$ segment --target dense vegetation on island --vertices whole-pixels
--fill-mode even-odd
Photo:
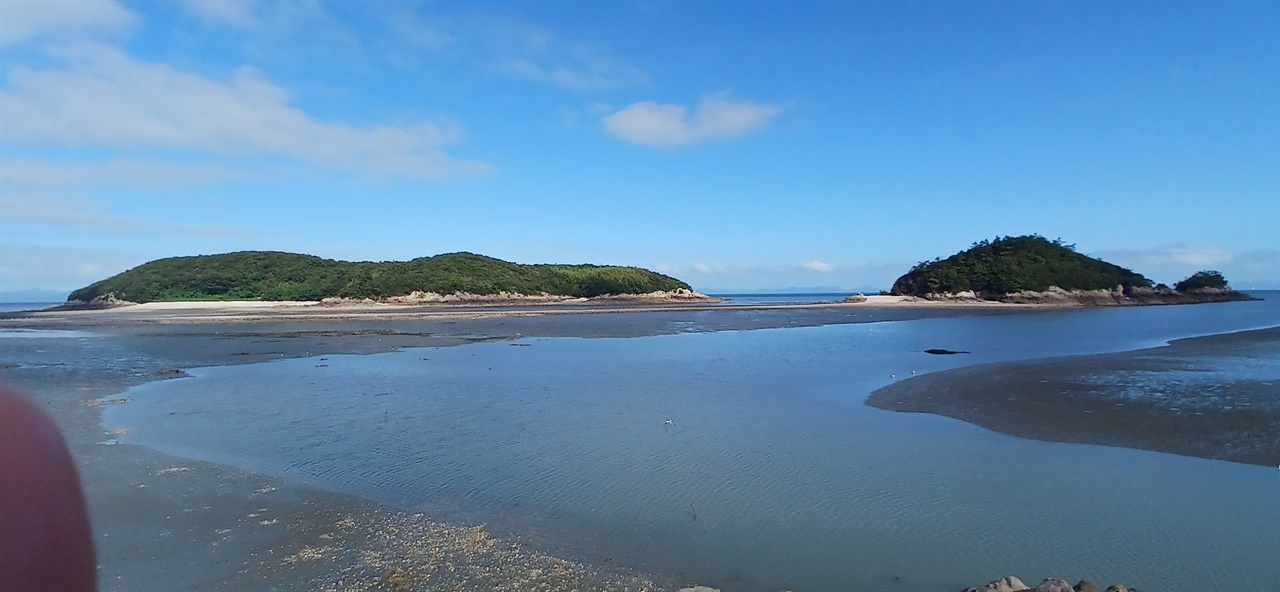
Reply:
[[[506,292],[530,295],[545,294],[576,297],[593,297],[612,294],[636,294],[689,288],[688,284],[674,278],[636,267],[584,265],[522,265],[470,253],[453,253],[415,259],[407,262],[348,262],[292,253],[247,251],[226,254],[168,258],[152,261],[70,293],[69,300],[88,302],[112,294],[119,300],[137,302],[215,300],[318,300],[329,297],[374,298],[406,295],[416,291],[444,294],[465,293],[488,295]]]
[[[1053,286],[1066,290],[1088,290],[1111,289],[1121,285],[1127,294],[1134,288],[1151,288],[1152,282],[1143,276],[1128,269],[1075,252],[1073,245],[1035,235],[1014,237],[999,237],[993,241],[983,241],[973,244],[969,249],[948,257],[918,264],[894,283],[892,293],[896,295],[924,296],[928,294],[953,293],[971,291],[980,297],[992,297],[1025,290],[1044,291]]]
[[[1188,292],[1197,290],[1212,289],[1223,290],[1229,288],[1226,279],[1220,272],[1213,270],[1204,270],[1196,273],[1181,281],[1175,283],[1174,289],[1179,292]]]

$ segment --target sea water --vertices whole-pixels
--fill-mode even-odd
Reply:
[[[104,410],[107,428],[132,427],[121,439],[181,456],[235,465],[459,522],[480,523],[577,560],[614,563],[728,591],[949,590],[1013,574],[1031,580],[1055,575],[1162,590],[1263,589],[1280,578],[1280,473],[1276,469],[1127,449],[1024,440],[940,416],[884,412],[862,404],[868,393],[894,380],[968,364],[1153,347],[1176,338],[1280,325],[1280,300],[1264,302],[1084,310],[618,339],[552,338],[416,349],[368,356],[330,356],[191,370],[193,377],[146,384],[126,393],[133,402]],[[927,348],[966,350],[970,355],[931,356]]]

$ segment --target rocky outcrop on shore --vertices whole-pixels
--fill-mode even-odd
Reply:
[[[63,304],[52,308],[49,310],[91,310],[113,308],[134,305],[137,303],[119,299],[114,292],[112,292],[95,297],[88,301],[72,299]]]
[[[1104,590],[1097,585],[1086,580],[1082,580],[1073,586],[1066,580],[1054,578],[1046,578],[1040,584],[1033,588],[1023,583],[1018,577],[1009,576],[992,582],[980,588],[971,587],[966,589],[962,592],[1142,592],[1136,588],[1129,588],[1121,584],[1113,584]]]
[[[1101,306],[1169,304],[1186,304],[1257,300],[1253,296],[1227,288],[1207,288],[1180,292],[1163,287],[1151,288],[1133,287],[1127,290],[1122,285],[1111,289],[1089,290],[1066,290],[1053,286],[1043,291],[1024,290],[1010,293],[989,295],[966,291],[955,293],[931,293],[924,296],[926,300],[937,302],[955,302],[959,303],[994,302],[1059,306]]]

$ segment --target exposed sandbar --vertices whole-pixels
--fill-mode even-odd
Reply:
[[[1169,346],[1128,352],[969,366],[903,380],[873,392],[866,404],[891,411],[931,413],[951,417],[1007,434],[1038,440],[1118,446],[1275,467],[1280,464],[1280,374],[1276,360],[1280,347],[1280,327],[1171,341]],[[1233,364],[1249,360],[1252,372],[1219,374],[1223,364]]]

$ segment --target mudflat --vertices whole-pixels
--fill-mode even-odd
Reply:
[[[1275,370],[1280,343],[1280,327],[1176,340],[1166,346],[1115,354],[1078,356],[962,367],[897,382],[874,392],[866,401],[871,406],[893,411],[929,413],[951,417],[1010,435],[1048,441],[1117,446],[1274,467],[1280,465],[1280,376]]]

